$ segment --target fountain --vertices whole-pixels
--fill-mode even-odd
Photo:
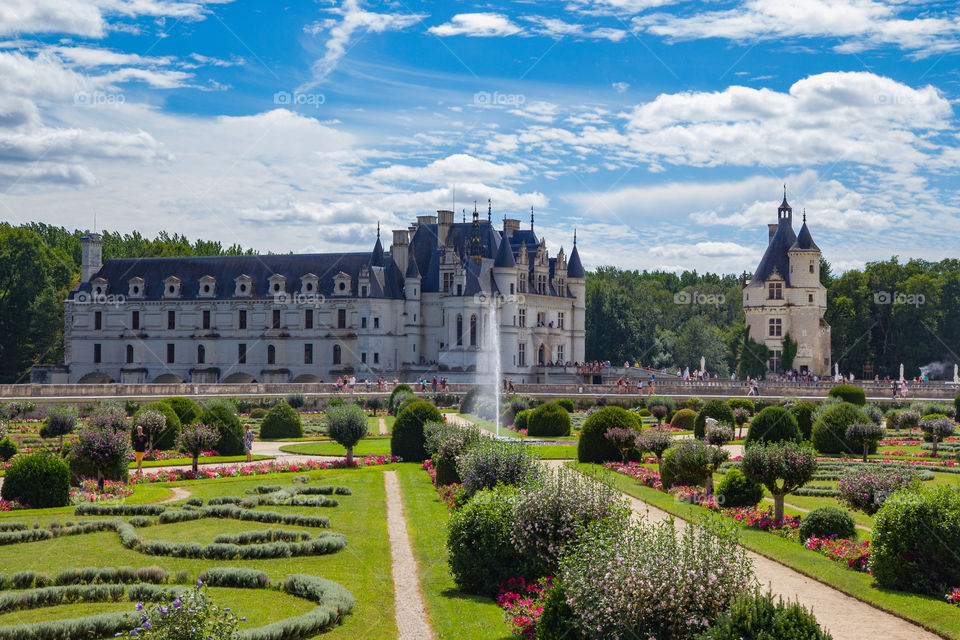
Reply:
[[[482,367],[478,367],[478,385],[485,386],[483,377],[488,376],[492,384],[491,389],[493,394],[494,420],[496,427],[495,434],[500,437],[501,405],[500,382],[502,375],[501,350],[498,305],[497,297],[492,295],[489,304],[484,313],[483,323],[484,327],[483,352],[485,361]]]

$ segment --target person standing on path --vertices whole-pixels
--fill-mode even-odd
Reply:
[[[142,464],[146,449],[150,439],[143,433],[143,427],[138,425],[137,430],[132,439],[133,447],[137,464],[136,474],[142,475]]]
[[[245,431],[244,435],[243,444],[244,451],[246,455],[247,462],[252,462],[252,448],[254,440],[254,434],[249,424],[248,424]]]

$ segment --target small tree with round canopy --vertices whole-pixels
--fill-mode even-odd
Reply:
[[[745,449],[741,464],[741,470],[749,478],[764,485],[773,496],[775,508],[775,520],[782,523],[784,516],[784,497],[799,488],[810,480],[817,468],[816,452],[811,446],[790,441],[758,443]]]
[[[177,439],[178,448],[191,455],[192,459],[192,468],[195,474],[198,469],[198,459],[203,451],[212,447],[219,439],[220,433],[217,427],[210,425],[196,423],[182,426],[181,430],[178,434]]]
[[[882,427],[876,424],[871,423],[869,424],[855,424],[848,427],[845,433],[846,439],[863,447],[863,462],[867,462],[869,451],[872,447],[878,444],[883,437],[884,431]]]
[[[662,476],[663,454],[672,446],[673,438],[669,431],[662,429],[651,429],[646,431],[641,432],[637,441],[637,446],[644,451],[649,451],[656,456],[658,465],[658,471]]]
[[[328,431],[330,437],[346,449],[346,462],[348,466],[353,466],[353,448],[361,439],[367,435],[368,427],[366,416],[360,407],[353,405],[345,405],[331,408],[327,411]]]

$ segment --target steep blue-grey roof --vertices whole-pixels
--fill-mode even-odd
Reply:
[[[582,279],[586,277],[584,269],[582,265],[576,245],[575,244],[570,255],[567,266],[567,275],[568,279],[579,278],[577,279]]]
[[[374,248],[370,257],[370,265],[380,267],[384,266],[384,252],[378,231],[378,236]]]
[[[819,251],[819,247],[814,243],[805,219],[796,240],[791,247],[791,250],[806,250]]]
[[[407,269],[405,274],[405,278],[420,278],[421,274],[416,261],[412,253],[408,261]]]
[[[792,227],[789,217],[780,217],[777,230],[770,241],[751,282],[752,284],[759,285],[766,281],[775,269],[784,280],[786,286],[790,287],[789,272],[789,261],[788,252],[797,239]]]
[[[516,262],[511,242],[503,241],[500,244],[496,257],[494,265],[495,268],[516,268]]]

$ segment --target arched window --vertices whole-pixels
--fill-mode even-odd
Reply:
[[[276,350],[274,345],[268,345],[267,352],[267,363],[271,365],[275,364],[276,358]]]
[[[126,363],[130,364],[134,362],[134,349],[132,345],[126,345]]]
[[[471,315],[470,322],[470,346],[477,346],[477,315]]]
[[[333,364],[337,365],[341,364],[342,358],[342,352],[341,347],[338,343],[333,346]]]
[[[458,314],[456,321],[456,346],[463,346],[463,320],[462,316]]]
[[[205,345],[198,345],[197,350],[197,364],[205,364]]]

